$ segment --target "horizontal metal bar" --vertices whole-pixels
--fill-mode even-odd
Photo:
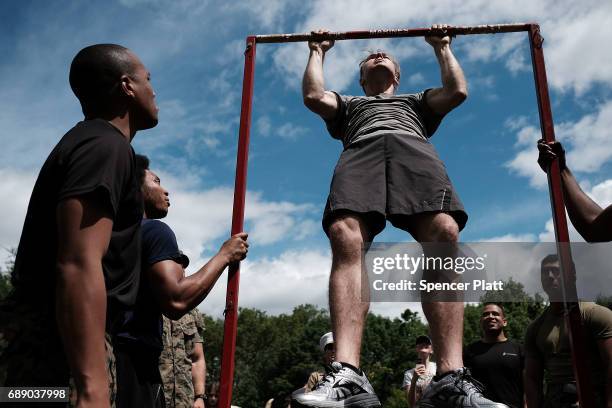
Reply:
[[[324,34],[306,33],[258,35],[254,36],[257,43],[274,43],[297,42],[316,40],[345,40],[358,39],[381,38],[412,37],[419,37],[444,34],[456,35],[490,34],[529,31],[536,23],[517,23],[515,24],[502,24],[470,26],[449,26],[444,29],[420,28],[353,31],[341,32],[329,32]]]

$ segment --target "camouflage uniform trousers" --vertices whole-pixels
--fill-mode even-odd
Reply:
[[[48,404],[59,407],[76,406],[76,390],[69,370],[62,343],[57,332],[54,314],[47,311],[42,312],[32,306],[17,302],[11,298],[0,301],[0,386],[42,386],[69,387],[69,403]],[[109,383],[110,407],[115,408],[116,385],[115,360],[108,333],[105,337],[106,365]],[[19,403],[18,408],[26,408],[29,404]],[[31,406],[41,407],[40,403]]]
[[[195,309],[176,321],[164,317],[163,328],[163,337],[164,349],[160,356],[160,372],[164,386],[164,391],[167,408],[192,408],[194,401],[194,391],[192,377],[192,364],[191,355],[196,342],[202,342],[201,334],[204,328],[203,322],[200,313]]]

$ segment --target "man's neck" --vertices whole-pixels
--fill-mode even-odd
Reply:
[[[130,143],[132,140],[136,132],[133,128],[129,118],[128,113],[122,116],[115,117],[111,119],[107,119],[107,121],[117,128],[124,136]]]
[[[382,84],[374,84],[374,86],[370,86],[366,87],[366,96],[375,96],[381,94],[395,95],[395,88],[394,84],[380,83]]]

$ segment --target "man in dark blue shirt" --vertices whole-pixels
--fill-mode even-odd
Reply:
[[[228,264],[244,260],[248,251],[247,234],[243,232],[233,236],[223,244],[218,253],[195,273],[186,278],[185,269],[190,260],[179,250],[175,235],[171,228],[159,219],[167,215],[170,202],[168,193],[161,185],[159,177],[148,168],[149,160],[144,156],[136,155],[136,164],[137,176],[141,179],[145,218],[142,223],[142,263],[141,284],[135,308],[126,312],[121,333],[115,337],[114,344],[117,361],[118,407],[162,407],[164,399],[158,367],[158,359],[163,348],[162,337],[162,314],[172,319],[178,319],[196,307],[208,294]]]

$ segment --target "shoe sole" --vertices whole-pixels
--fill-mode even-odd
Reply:
[[[416,408],[439,408],[444,405],[432,403],[425,401],[420,400],[422,401],[417,402]],[[495,408],[511,408],[506,405],[502,403],[495,403]],[[480,407],[480,405],[476,405],[475,408]],[[494,407],[491,405],[487,405],[487,407]]]
[[[374,395],[369,394],[367,395],[359,395],[351,397],[341,401],[305,401],[301,402],[295,399],[292,400],[292,407],[303,408],[370,408],[381,407],[381,404],[378,398]]]

